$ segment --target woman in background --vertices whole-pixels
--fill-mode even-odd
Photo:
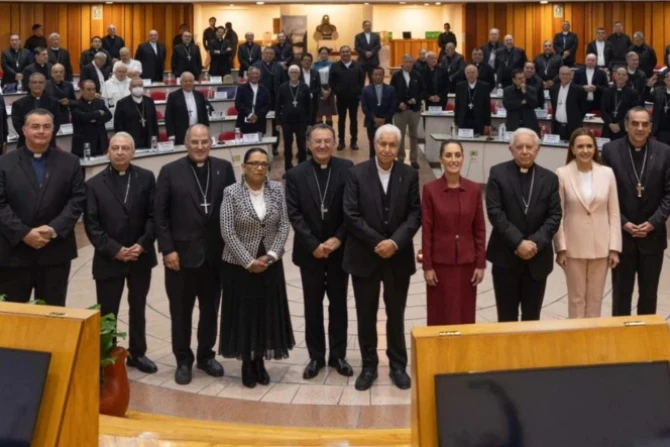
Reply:
[[[422,213],[422,245],[424,274],[427,285],[427,325],[438,325],[475,323],[476,297],[477,285],[483,281],[486,262],[485,257],[485,242],[486,234],[482,199],[480,185],[460,176],[464,154],[462,145],[456,141],[447,141],[442,144],[440,151],[440,159],[444,172],[443,176],[425,185],[423,190]]]
[[[326,123],[333,128],[333,116],[337,115],[337,112],[335,104],[335,99],[329,84],[330,69],[332,65],[332,61],[329,60],[330,51],[326,46],[319,48],[318,52],[319,60],[313,64],[312,68],[319,73],[321,82],[321,93],[316,114],[316,118],[315,123],[323,122],[324,118]]]

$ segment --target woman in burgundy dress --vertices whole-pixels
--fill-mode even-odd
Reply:
[[[486,262],[485,257],[485,243],[486,235],[482,197],[479,185],[460,176],[464,155],[462,145],[456,141],[447,141],[442,144],[440,151],[440,160],[443,166],[444,176],[424,185],[422,209],[422,245],[424,274],[427,285],[427,325],[445,325],[475,323],[475,318],[477,285],[483,280]]]

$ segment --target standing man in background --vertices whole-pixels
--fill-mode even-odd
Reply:
[[[456,49],[457,45],[457,39],[455,34],[451,31],[451,27],[449,23],[444,23],[444,32],[441,33],[438,38],[438,46],[440,49],[439,60],[441,61],[443,56],[446,52],[446,46],[448,43],[452,43]]]
[[[563,59],[563,65],[570,67],[574,66],[575,62],[576,54],[578,47],[578,37],[575,33],[570,31],[570,24],[567,20],[562,23],[562,33],[557,33],[554,37],[553,45],[555,52]]]
[[[166,50],[164,45],[158,42],[158,32],[152,29],[149,33],[149,41],[139,45],[136,51],[135,57],[142,65],[142,73],[141,77],[144,79],[150,79],[154,82],[163,82],[166,56]]]
[[[351,53],[351,48],[343,45],[340,49],[340,61],[333,63],[330,70],[330,85],[333,91],[336,95],[336,100],[338,119],[338,140],[339,138],[338,151],[343,150],[345,146],[345,133],[346,115],[349,114],[350,128],[350,146],[352,150],[358,150],[357,138],[358,136],[358,109],[362,92],[365,82],[365,70],[358,61],[352,60]]]
[[[632,44],[630,37],[624,33],[622,24],[618,21],[614,23],[614,32],[606,39],[610,42],[612,50],[612,59],[610,69],[611,71],[619,66],[626,66],[626,58]]]
[[[358,55],[358,61],[367,75],[370,83],[372,83],[372,70],[379,65],[379,56],[378,54],[381,49],[381,42],[378,34],[372,32],[372,25],[370,21],[367,20],[363,22],[363,32],[356,35],[355,38],[355,45],[354,47]]]

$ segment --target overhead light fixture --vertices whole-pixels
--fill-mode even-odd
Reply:
[[[403,1],[402,1],[400,2],[399,3],[399,4],[404,5],[407,3]]]
[[[256,4],[258,5],[262,5],[266,3],[263,1],[257,1]]]
[[[434,4],[438,5],[441,5],[441,2],[437,2]]]
[[[548,4],[548,1],[547,0],[544,0],[540,1],[540,4]]]
[[[112,1],[108,1],[104,3],[110,5],[114,3]]]

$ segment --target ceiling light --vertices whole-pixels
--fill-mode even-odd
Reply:
[[[262,5],[266,2],[262,1],[257,1],[256,4],[258,5]]]
[[[104,3],[110,5],[114,3],[112,1],[108,1]]]
[[[548,1],[547,0],[544,0],[540,1],[540,4],[548,4]]]
[[[436,5],[441,5],[441,2],[436,2]]]
[[[403,1],[402,1],[400,2],[399,3],[399,4],[404,5],[407,3]]]

